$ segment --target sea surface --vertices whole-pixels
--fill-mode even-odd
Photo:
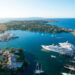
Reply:
[[[2,48],[2,49],[7,46],[9,46],[11,49],[11,47],[20,48],[24,49],[26,52],[26,57],[28,62],[29,60],[31,64],[32,64],[29,68],[28,70],[23,72],[22,75],[34,75],[33,72],[34,74],[35,67],[35,63],[38,62],[41,64],[42,64],[42,68],[45,72],[46,75],[61,75],[61,72],[63,72],[63,66],[65,62],[66,59],[67,61],[67,57],[65,56],[63,56],[57,53],[53,52],[44,51],[41,46],[42,45],[48,45],[53,44],[58,45],[59,42],[65,42],[67,41],[73,44],[74,46],[75,44],[75,36],[71,33],[58,33],[54,34],[50,33],[34,32],[27,31],[17,30],[14,30],[10,31],[6,31],[6,33],[13,33],[17,35],[18,37],[19,35],[19,38],[10,40],[11,41],[5,42],[0,42],[0,48]],[[49,24],[55,25],[66,28],[75,29],[75,19],[54,19],[58,21],[55,23],[51,23]],[[52,55],[56,56],[56,58],[51,58],[51,54]],[[29,73],[26,73],[27,72]]]

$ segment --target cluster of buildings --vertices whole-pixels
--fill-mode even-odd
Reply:
[[[0,61],[2,59],[2,55],[8,56],[6,57],[8,58],[7,65],[6,64],[7,68],[12,69],[12,68],[16,69],[14,68],[18,68],[22,67],[23,63],[22,61],[20,62],[18,62],[17,58],[21,56],[19,56],[14,53],[19,53],[19,50],[17,49],[12,50],[15,52],[13,53],[9,51],[11,50],[6,50],[4,51],[0,49],[0,55],[1,53],[0,57],[1,55]]]

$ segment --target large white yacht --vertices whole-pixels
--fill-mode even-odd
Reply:
[[[59,47],[60,45],[62,47],[70,50],[75,49],[74,45],[73,45],[67,41],[63,43],[59,43]]]
[[[53,45],[55,44],[50,45],[46,46],[48,45],[42,45],[42,48],[46,50],[51,51],[57,52],[61,54],[65,54],[70,55],[72,56],[74,53],[75,48],[74,45],[73,45],[70,43],[67,42],[69,41],[63,43],[59,43],[59,45]]]
[[[42,48],[46,50],[58,52],[58,50],[60,47],[56,45],[52,44],[53,45],[47,45],[49,46],[43,45],[42,44]]]

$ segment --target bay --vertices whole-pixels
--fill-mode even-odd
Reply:
[[[29,61],[37,62],[41,63],[44,71],[45,71],[46,75],[61,75],[62,70],[63,68],[63,64],[67,58],[67,57],[61,55],[57,53],[51,52],[47,52],[42,50],[41,45],[48,45],[53,44],[57,45],[59,42],[63,42],[68,41],[73,44],[75,45],[75,36],[71,33],[59,33],[53,34],[49,33],[35,32],[26,31],[18,30],[14,30],[10,31],[6,31],[6,33],[13,33],[17,35],[18,37],[19,35],[19,38],[10,40],[11,41],[5,42],[0,42],[0,48],[2,48],[2,49],[7,46],[11,47],[9,48],[13,47],[18,48],[24,48],[22,49],[27,50],[25,51],[31,54],[26,56],[28,57],[27,58],[29,57],[30,60]],[[57,19],[58,22],[56,23],[51,24],[53,23],[50,24],[55,25],[62,27],[68,28],[75,29],[75,19],[59,19],[59,20]],[[49,56],[53,55],[57,57],[54,59]],[[34,58],[33,60],[31,56],[31,60],[29,56],[31,55],[35,57],[35,60]],[[33,73],[34,71],[35,67],[34,67],[32,71]],[[32,74],[30,70],[30,75]],[[36,66],[34,64],[32,65]],[[51,36],[53,35],[54,37]]]

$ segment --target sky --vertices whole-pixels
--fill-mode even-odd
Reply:
[[[75,0],[0,0],[0,18],[22,18],[26,17],[24,18],[31,17],[37,17],[52,18],[75,18]]]

